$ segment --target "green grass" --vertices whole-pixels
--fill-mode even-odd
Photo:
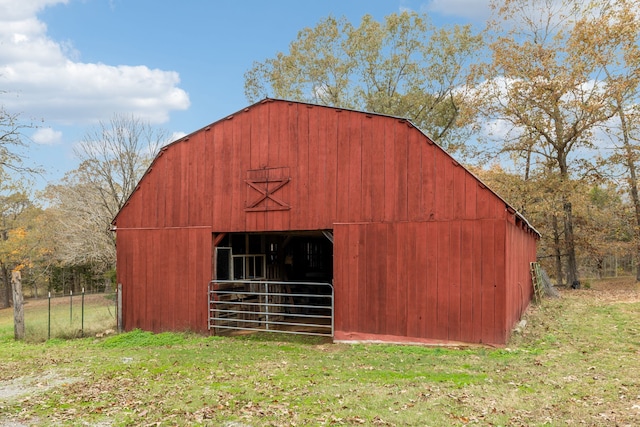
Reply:
[[[333,344],[323,339],[285,335],[255,335],[227,338],[168,333],[159,334],[137,331],[101,339],[52,340],[45,343],[15,343],[9,335],[5,311],[0,313],[0,386],[14,380],[34,385],[27,395],[0,398],[0,425],[3,418],[33,425],[181,425],[221,426],[231,422],[249,426],[365,425],[430,426],[494,425],[499,426],[640,425],[640,299],[636,291],[629,300],[602,298],[605,293],[596,289],[564,292],[561,299],[547,300],[527,312],[528,327],[505,348],[468,347],[460,349],[372,344]]]

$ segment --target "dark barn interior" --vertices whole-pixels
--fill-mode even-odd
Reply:
[[[328,335],[332,323],[333,311],[332,305],[333,255],[332,233],[328,231],[303,231],[283,233],[218,233],[214,241],[214,268],[216,280],[212,281],[210,293],[210,328],[217,334],[232,334],[265,329],[319,335]]]

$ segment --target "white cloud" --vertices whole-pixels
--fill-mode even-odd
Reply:
[[[39,144],[46,145],[54,145],[60,143],[62,139],[62,131],[57,131],[50,127],[38,129],[32,136],[31,139],[35,142]]]
[[[56,41],[48,37],[46,25],[38,19],[37,13],[46,7],[57,4],[66,4],[68,0],[0,0],[0,88],[17,96],[2,96],[1,100],[6,109],[36,118],[68,125],[92,123],[116,113],[130,113],[154,123],[161,123],[167,121],[172,110],[183,110],[189,107],[189,95],[178,87],[180,80],[177,72],[149,68],[143,65],[135,66],[77,62],[79,55],[69,41]]]
[[[168,141],[166,142],[169,143],[175,141],[187,135],[187,133],[180,131],[176,131],[178,132],[173,132]]]

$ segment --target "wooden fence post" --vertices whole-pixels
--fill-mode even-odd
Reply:
[[[14,311],[14,338],[17,340],[23,340],[25,336],[25,328],[23,304],[23,297],[21,279],[21,274],[19,270],[13,270],[11,280],[13,293]]]

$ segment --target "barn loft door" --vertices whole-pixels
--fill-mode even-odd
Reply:
[[[267,168],[265,169],[251,170],[247,171],[247,178],[245,181],[247,185],[247,198],[248,202],[244,210],[248,212],[273,211],[288,210],[291,208],[287,201],[283,197],[283,192],[280,190],[291,180],[289,170],[289,168]]]

